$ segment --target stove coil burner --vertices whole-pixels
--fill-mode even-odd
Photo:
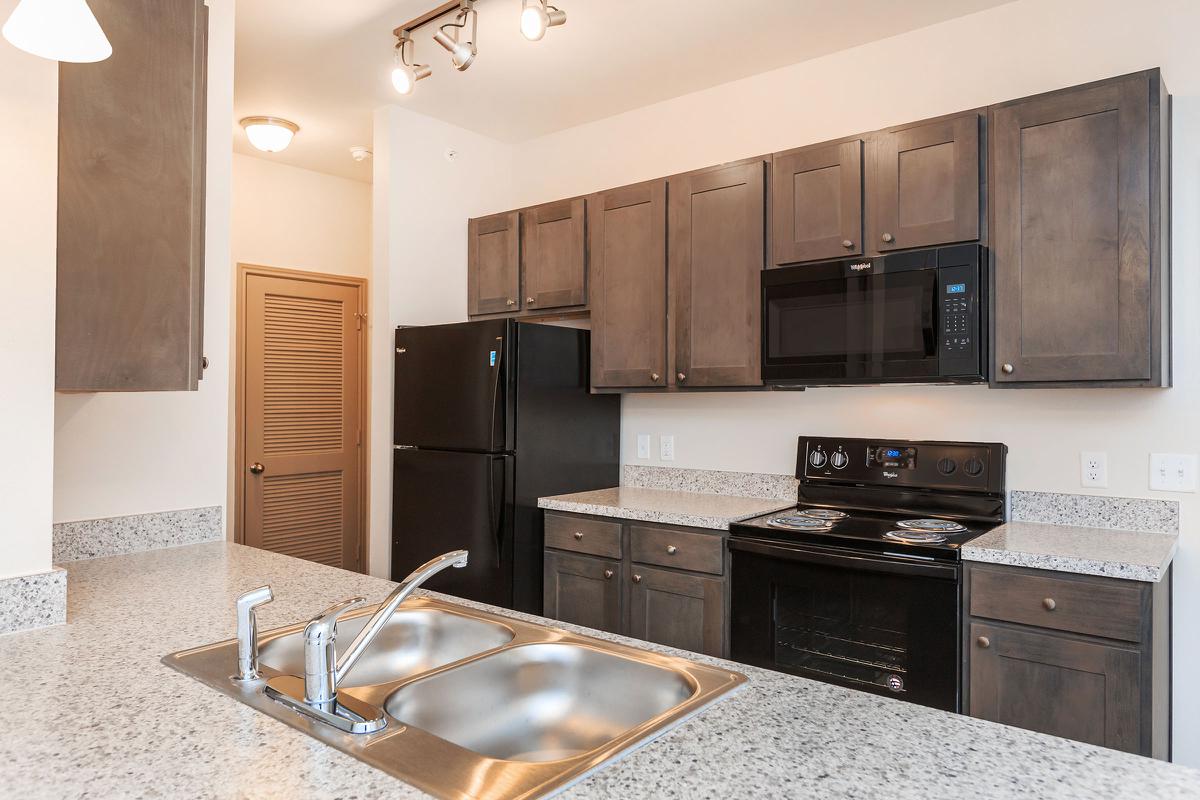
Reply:
[[[914,519],[897,522],[897,527],[909,531],[941,533],[955,533],[965,531],[966,527],[954,521],[939,519]]]
[[[767,524],[772,527],[801,531],[827,531],[834,525],[831,521],[813,518],[809,516],[792,515],[776,517],[769,520]]]
[[[884,533],[883,538],[909,544],[937,544],[947,542],[947,536],[936,532],[910,529],[908,530],[895,530]]]
[[[835,522],[845,519],[848,515],[844,512],[832,509],[817,508],[800,510],[799,516],[820,520]]]

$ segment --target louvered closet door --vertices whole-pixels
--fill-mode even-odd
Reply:
[[[246,278],[244,333],[245,391],[244,540],[246,544],[342,568],[361,569],[360,444],[361,433],[360,374],[359,287],[250,274]]]

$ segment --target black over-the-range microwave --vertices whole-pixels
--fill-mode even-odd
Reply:
[[[781,388],[884,383],[978,383],[986,381],[987,346],[986,251],[977,243],[890,254],[873,258],[856,258],[767,270],[762,272],[762,375],[765,382]]]

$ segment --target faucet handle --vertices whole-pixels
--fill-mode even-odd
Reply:
[[[328,608],[311,619],[304,629],[304,637],[307,642],[319,642],[332,641],[336,635],[336,626],[339,615],[365,602],[365,598],[360,596],[342,601]]]
[[[236,601],[238,653],[238,672],[234,679],[241,681],[253,681],[258,679],[258,634],[255,608],[273,600],[273,591],[268,584],[241,594]]]

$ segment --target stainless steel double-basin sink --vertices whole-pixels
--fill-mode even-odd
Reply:
[[[244,683],[233,680],[238,642],[230,640],[172,654],[163,663],[431,794],[444,798],[534,798],[560,790],[689,718],[746,680],[738,673],[427,598],[412,597],[396,611],[338,691],[385,710],[388,724],[375,734],[348,734],[305,716],[268,697],[262,689],[267,678],[304,674],[303,623],[260,634],[260,681]],[[338,640],[347,642],[365,625],[376,606],[346,614],[338,626]]]

